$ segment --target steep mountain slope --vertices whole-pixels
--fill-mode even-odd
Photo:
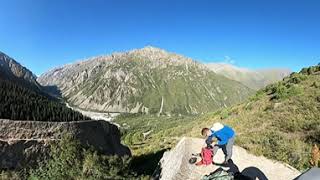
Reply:
[[[251,88],[257,90],[277,81],[282,80],[284,77],[289,75],[291,71],[288,69],[271,69],[253,70],[237,67],[233,65],[225,63],[210,63],[205,65],[216,73],[227,77],[228,78],[238,81]]]
[[[210,127],[215,122],[220,122],[232,126],[235,130],[237,135],[236,140],[236,144],[244,148],[255,155],[262,155],[268,158],[287,163],[301,171],[310,167],[309,161],[312,144],[320,142],[320,66],[313,66],[315,67],[305,68],[299,73],[294,73],[287,77],[282,81],[268,86],[257,93],[244,103],[203,115],[192,117],[161,117],[159,118],[151,116],[119,116],[115,120],[122,128],[124,132],[123,140],[132,150],[134,155],[144,160],[138,161],[136,167],[143,166],[144,168],[151,168],[150,171],[155,168],[159,159],[159,155],[165,150],[174,146],[178,139],[184,136],[200,137],[200,132],[203,127]],[[148,136],[142,136],[148,132]],[[149,164],[145,167],[144,164]]]
[[[36,76],[29,70],[21,65],[13,59],[3,53],[0,52],[0,118],[4,119],[19,120],[48,121],[75,121],[80,120],[91,119],[84,116],[80,113],[68,108],[63,104],[56,99],[46,94],[36,80]]]
[[[294,73],[287,77],[282,81],[268,86],[260,91],[247,102],[221,111],[207,116],[203,122],[198,121],[196,128],[192,132],[196,134],[201,126],[208,126],[216,121],[221,121],[236,128],[238,136],[237,143],[241,146],[256,154],[261,155],[288,163],[293,166],[301,170],[310,166],[309,162],[311,149],[313,143],[320,143],[320,65],[302,69],[300,73]]]
[[[13,59],[0,51],[0,79],[4,80],[8,80],[17,83],[26,87],[31,88],[35,90],[41,90],[41,86],[36,82],[37,77],[29,70],[21,65]]]
[[[116,53],[109,56],[104,56],[92,58],[85,61],[67,65],[63,67],[52,70],[37,79],[42,85],[57,86],[61,90],[64,97],[71,104],[82,109],[115,112],[137,112],[167,114],[194,114],[216,110],[221,107],[226,107],[244,100],[252,93],[252,90],[237,82],[216,74],[205,67],[191,59],[156,48],[152,47],[147,47],[123,53]]]
[[[63,104],[57,100],[51,98],[31,89],[9,81],[0,79],[0,119],[22,120],[45,121],[74,121],[90,119],[90,118],[84,116],[80,113],[68,108]]]

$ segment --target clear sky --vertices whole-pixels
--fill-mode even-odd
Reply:
[[[181,54],[206,62],[228,61],[238,66],[251,68],[288,67],[295,71],[302,67],[316,64],[320,62],[320,0],[314,0],[163,0],[0,0],[0,50],[17,60],[38,75],[52,68],[81,59],[104,54],[109,54],[115,51],[124,51],[151,45]]]

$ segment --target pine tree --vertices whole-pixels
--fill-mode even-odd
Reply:
[[[0,76],[0,118],[4,119],[21,120],[46,121],[77,121],[90,118],[85,117],[80,113],[72,110],[68,108],[57,100],[53,100],[47,96],[39,93],[32,90],[7,81],[1,80]]]

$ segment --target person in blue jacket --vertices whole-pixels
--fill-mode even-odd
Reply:
[[[213,148],[213,154],[215,155],[219,148],[220,149],[221,148],[225,156],[225,160],[224,163],[227,163],[230,158],[231,160],[232,155],[232,151],[235,139],[235,131],[230,127],[217,122],[218,123],[214,123],[213,127],[209,129],[210,128],[203,128],[201,132],[201,133],[206,139],[205,141],[208,147],[211,147]],[[213,139],[214,138],[218,139],[217,140],[217,144],[216,144],[212,147]]]

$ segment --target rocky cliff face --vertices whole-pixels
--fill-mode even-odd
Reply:
[[[115,112],[129,112],[134,113],[138,112],[164,114],[195,114],[215,110],[244,100],[252,91],[243,85],[237,82],[216,74],[203,65],[194,61],[189,58],[152,47],[147,47],[122,53],[117,53],[107,56],[102,56],[89,59],[62,67],[54,69],[42,75],[38,80],[43,86],[56,86],[61,90],[64,97],[70,104],[87,110]]]
[[[39,90],[42,88],[41,87],[36,80],[37,78],[31,71],[21,65],[12,58],[5,54],[1,52],[0,53],[0,79],[4,80],[8,80],[33,89]]]
[[[33,164],[40,158],[47,155],[49,150],[49,144],[50,142],[59,140],[65,133],[69,133],[74,137],[80,141],[84,147],[93,146],[95,150],[107,155],[131,155],[129,148],[120,143],[120,133],[117,127],[105,121],[93,121],[71,122],[49,122],[27,121],[0,120],[0,169],[14,169]]]
[[[280,68],[258,70],[254,70],[243,68],[237,67],[233,65],[225,63],[210,63],[205,65],[207,66],[207,67],[216,73],[224,76],[231,79],[238,81],[251,88],[256,90],[264,87],[277,81],[279,81],[290,74],[292,72],[288,69]]]

